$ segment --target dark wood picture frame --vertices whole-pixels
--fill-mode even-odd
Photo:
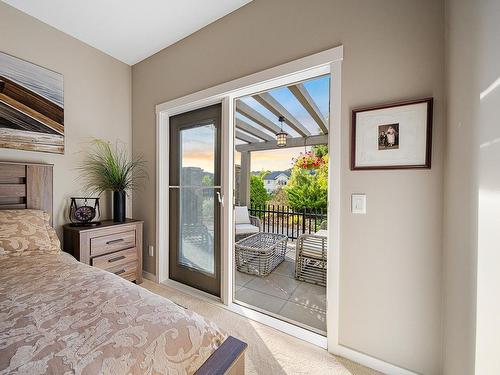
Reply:
[[[432,96],[427,98],[392,103],[355,109],[352,110],[351,135],[351,170],[379,170],[402,169],[431,169],[432,145],[433,99]],[[426,129],[425,164],[405,165],[365,166],[356,166],[356,122],[357,114],[363,112],[374,111],[384,109],[411,105],[425,103],[427,104]]]

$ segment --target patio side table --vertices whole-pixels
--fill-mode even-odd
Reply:
[[[284,260],[287,247],[287,236],[279,234],[260,232],[243,239],[235,243],[236,266],[238,271],[259,276],[264,276],[268,275]]]
[[[327,262],[327,231],[322,229],[313,234],[303,234],[298,237],[296,247],[296,254],[295,277],[298,280],[323,286],[326,286]]]

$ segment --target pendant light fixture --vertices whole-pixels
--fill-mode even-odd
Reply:
[[[287,138],[287,133],[283,131],[283,126],[284,118],[283,116],[279,116],[280,127],[281,131],[276,134],[277,144],[278,147],[284,147],[286,146]]]

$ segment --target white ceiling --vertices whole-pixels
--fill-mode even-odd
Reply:
[[[2,0],[12,6],[128,64],[132,65],[189,35],[251,1],[252,0],[79,0]]]

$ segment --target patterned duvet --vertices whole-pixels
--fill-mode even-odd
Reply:
[[[0,255],[0,374],[153,374],[177,375],[194,373],[211,354],[219,347],[226,337],[215,325],[200,316],[115,275],[80,263],[66,253],[50,254],[39,253],[30,255],[16,256]]]

